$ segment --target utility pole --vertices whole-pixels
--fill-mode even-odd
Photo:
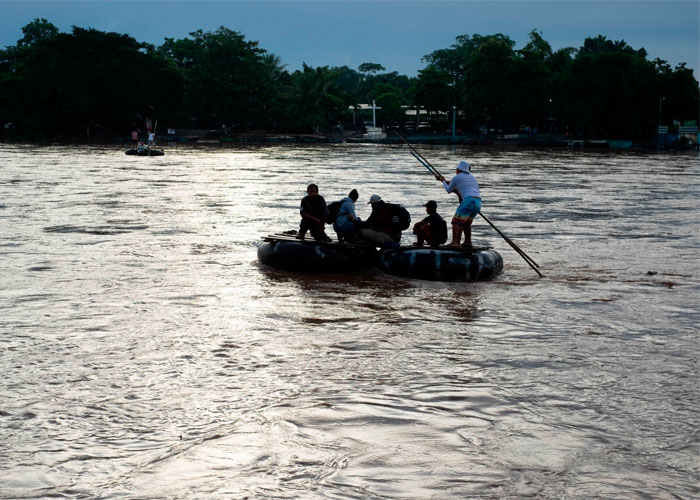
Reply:
[[[452,140],[455,141],[456,137],[456,106],[453,106],[453,114],[452,133]]]
[[[662,103],[665,99],[665,97],[659,97],[659,114],[658,118],[657,139],[657,148],[661,143],[661,133],[667,134],[669,129],[664,130],[662,127]],[[663,142],[666,143],[666,137]]]

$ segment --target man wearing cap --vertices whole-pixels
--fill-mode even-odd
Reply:
[[[456,192],[462,200],[453,217],[451,222],[452,226],[452,240],[448,246],[455,247],[460,247],[461,237],[463,232],[465,239],[464,247],[472,247],[471,234],[471,228],[473,220],[480,212],[481,204],[481,200],[478,181],[470,172],[471,167],[469,162],[462,160],[456,165],[456,174],[448,183],[442,175],[436,173],[436,178],[442,181],[447,193]]]
[[[360,226],[360,236],[364,242],[381,246],[398,244],[401,238],[401,230],[397,228],[393,220],[393,213],[388,206],[379,195],[373,194],[368,203],[372,205],[372,212],[365,222],[357,222]]]
[[[428,216],[414,225],[413,232],[417,237],[416,246],[423,246],[424,240],[432,247],[436,247],[445,243],[447,238],[447,228],[446,223],[442,217],[436,212],[437,204],[434,200],[430,200],[425,205]]]

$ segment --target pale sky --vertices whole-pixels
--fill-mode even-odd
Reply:
[[[301,68],[303,61],[312,66],[348,66],[355,69],[364,62],[380,63],[388,70],[411,76],[424,67],[421,58],[435,50],[450,47],[459,35],[486,35],[501,33],[513,39],[519,49],[528,41],[528,32],[536,28],[555,50],[567,46],[580,47],[586,37],[603,35],[612,40],[624,40],[635,49],[646,48],[649,59],[662,58],[674,66],[685,61],[699,79],[700,55],[700,0],[528,1],[472,1],[464,0],[442,1],[358,1],[354,0],[260,1],[164,1],[149,0],[121,1],[14,1],[0,0],[0,46],[14,45],[22,36],[21,28],[36,18],[45,18],[64,32],[69,32],[72,25],[130,35],[139,41],[160,45],[165,38],[183,38],[195,30],[213,31],[222,25],[260,43],[260,47],[278,56],[290,71]]]

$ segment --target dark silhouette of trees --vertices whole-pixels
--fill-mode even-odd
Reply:
[[[449,49],[442,49],[425,56],[423,60],[431,67],[449,72],[454,79],[453,86],[459,93],[466,124],[472,128],[480,124],[504,130],[516,130],[523,125],[591,137],[649,139],[655,132],[659,99],[665,96],[666,111],[662,118],[667,122],[671,120],[698,120],[698,83],[683,63],[673,70],[663,61],[648,61],[646,49],[635,50],[623,41],[612,41],[601,35],[586,39],[581,49],[565,48],[554,52],[538,31],[532,30],[528,45],[515,51],[513,41],[501,34],[486,36],[478,35],[457,37],[457,43]]]
[[[43,18],[38,18],[21,28],[24,35],[17,43],[17,47],[19,48],[32,46],[42,41],[51,39],[60,33],[57,27]]]
[[[429,67],[418,72],[418,76],[411,90],[411,94],[415,105],[422,106],[430,113],[450,109],[455,102],[455,94],[451,76],[447,71],[434,68],[435,67]]]
[[[386,68],[380,64],[374,63],[363,63],[358,66],[358,72],[365,74],[375,74],[385,70]]]
[[[436,50],[422,58],[426,66],[413,78],[387,71],[383,65],[371,61],[356,68],[303,65],[303,69],[289,72],[278,56],[270,53],[240,33],[222,27],[212,32],[195,31],[183,39],[166,39],[160,47],[138,42],[130,36],[74,27],[70,33],[62,33],[46,19],[36,19],[22,28],[23,36],[16,44],[0,51],[0,124],[11,124],[23,137],[123,137],[135,125],[143,126],[145,116],[170,127],[219,129],[229,131],[261,130],[299,132],[326,131],[339,124],[352,125],[352,106],[377,101],[377,124],[406,123],[406,109],[420,107],[436,122],[449,122],[453,108],[460,111],[459,127],[467,133],[482,130],[516,131],[525,128],[591,138],[626,138],[642,141],[653,138],[657,124],[698,120],[700,103],[697,79],[684,63],[672,68],[665,60],[648,60],[646,49],[630,47],[624,40],[614,41],[600,35],[586,39],[578,49],[569,47],[554,51],[539,31],[531,30],[528,42],[519,50],[507,35],[460,35],[451,47]]]
[[[313,68],[304,64],[302,71],[296,71],[292,74],[290,83],[294,92],[288,104],[290,111],[287,117],[286,127],[298,129],[305,132],[312,131],[321,131],[328,127],[348,119],[348,103],[343,97],[343,93],[337,82],[337,72],[333,69],[326,67]]]
[[[229,126],[241,128],[257,128],[267,126],[269,113],[268,105],[274,95],[275,83],[279,82],[281,69],[278,59],[258,47],[258,42],[246,41],[242,34],[220,27],[216,32],[204,32],[200,30],[190,33],[191,37],[180,40],[166,39],[158,53],[173,60],[184,78],[185,88],[182,111],[191,126],[210,128]]]
[[[128,128],[138,114],[147,114],[177,108],[182,98],[182,78],[172,62],[155,54],[152,47],[138,42],[129,36],[74,27],[71,34],[58,33],[53,26],[43,20],[36,20],[24,31],[25,35],[16,47],[0,53],[0,116],[4,122],[12,122],[18,129],[40,136],[54,136],[65,137],[101,135],[108,131]]]

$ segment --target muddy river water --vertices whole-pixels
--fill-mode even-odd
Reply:
[[[0,145],[0,498],[443,499],[688,499],[700,497],[699,460],[700,161],[697,155],[420,147],[421,152],[447,176],[460,159],[472,160],[484,199],[482,212],[541,266],[542,279],[482,220],[475,220],[474,241],[494,246],[504,257],[505,271],[492,282],[446,283],[397,278],[375,270],[355,274],[309,275],[269,269],[258,264],[256,251],[264,234],[297,228],[299,201],[311,181],[330,202],[358,189],[358,214],[366,218],[371,193],[407,206],[415,222],[424,216],[423,203],[434,198],[442,215],[449,218],[457,203],[401,145],[284,145],[242,148],[169,146],[162,158],[127,157],[119,147]]]

